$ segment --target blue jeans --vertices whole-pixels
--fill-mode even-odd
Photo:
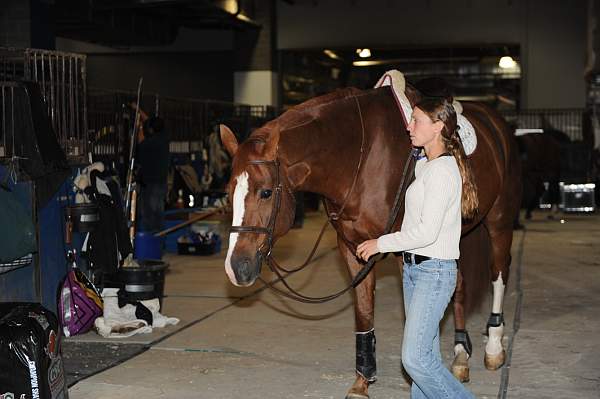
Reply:
[[[166,183],[148,183],[142,186],[140,190],[139,202],[139,211],[140,221],[138,231],[156,232],[162,230],[164,227],[164,222],[163,217],[165,206],[165,202],[167,191],[167,184]]]
[[[457,274],[457,268],[456,261],[452,260],[430,259],[419,264],[405,263],[403,269],[403,286],[405,313],[406,317],[402,350],[402,362],[405,369],[413,381],[411,388],[411,399],[474,398],[472,394],[457,380],[443,364],[440,349],[439,324],[455,289]]]

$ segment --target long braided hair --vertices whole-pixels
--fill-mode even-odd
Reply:
[[[471,219],[476,215],[479,203],[473,174],[462,144],[458,131],[457,122],[457,115],[452,103],[452,98],[426,98],[414,106],[427,114],[433,122],[440,121],[444,124],[441,133],[442,140],[447,151],[455,158],[458,165],[462,181],[461,213],[463,218],[467,220]]]

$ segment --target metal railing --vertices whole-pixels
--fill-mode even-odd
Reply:
[[[40,86],[52,125],[58,140],[61,146],[70,160],[82,160],[87,152],[87,101],[86,78],[86,56],[81,54],[35,49],[0,48],[0,80],[9,81],[29,80],[37,82]]]
[[[538,109],[507,111],[501,112],[506,119],[514,128],[529,129],[543,129],[546,133],[550,133],[560,147],[560,160],[561,167],[560,178],[570,182],[584,182],[589,179],[591,171],[592,147],[591,142],[593,136],[591,119],[593,114],[590,109],[580,108],[573,109]]]
[[[19,118],[19,112],[16,112],[16,108],[15,104],[19,98],[19,91],[25,90],[14,82],[2,82],[0,85],[0,160],[18,158],[23,153],[17,148],[16,139],[19,130],[18,128],[19,122],[14,119]]]
[[[586,109],[575,108],[577,109],[538,109],[507,111],[503,111],[502,114],[506,120],[517,128],[548,129],[557,130],[566,134],[571,141],[582,141],[584,138],[584,134]]]
[[[147,93],[142,96],[140,106],[148,115],[158,114],[165,122],[171,144],[171,151],[175,153],[188,153],[199,150],[203,142],[214,130],[219,123],[225,123],[234,130],[240,140],[245,139],[253,129],[259,127],[276,116],[275,108],[268,106],[250,106],[217,101],[167,97]],[[95,160],[117,160],[123,153],[127,155],[133,115],[133,111],[128,105],[135,100],[135,92],[89,89],[88,129],[91,142],[91,150]]]
[[[126,140],[128,129],[129,112],[124,107],[126,99],[116,93],[90,92],[88,98],[88,136],[90,140],[90,148],[95,160],[111,161],[116,160],[120,157],[124,157],[127,152],[127,145]]]

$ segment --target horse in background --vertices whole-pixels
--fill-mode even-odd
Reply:
[[[543,183],[548,182],[547,195],[548,204],[551,204],[553,212],[557,212],[560,199],[559,183],[561,176],[561,144],[566,139],[567,144],[569,141],[568,137],[562,133],[564,137],[559,134],[545,133],[529,133],[516,137],[522,165],[522,181],[523,185],[522,204],[526,211],[525,216],[526,219],[531,219],[533,211],[538,208],[542,195],[546,189]]]
[[[401,181],[405,164],[410,159],[411,145],[406,129],[407,123],[398,108],[394,94],[389,87],[364,91],[346,89],[312,99],[293,108],[253,132],[248,140],[240,144],[231,130],[221,125],[221,140],[233,159],[229,193],[233,208],[232,230],[225,265],[226,273],[235,286],[251,286],[259,275],[263,259],[269,255],[272,243],[289,231],[294,219],[294,191],[315,192],[324,197],[328,213],[338,213],[332,224],[338,235],[338,247],[352,279],[364,265],[355,255],[356,246],[365,240],[378,237],[383,233]],[[502,341],[504,323],[502,314],[503,298],[509,271],[514,219],[520,205],[520,161],[512,133],[501,116],[483,104],[465,103],[463,113],[475,128],[478,144],[470,159],[478,189],[480,210],[474,219],[464,224],[459,273],[453,306],[455,329],[455,357],[452,368],[455,375],[463,382],[469,379],[468,359],[472,356],[470,339],[466,329],[465,314],[489,288],[490,275],[494,294],[492,310],[487,326],[489,337],[485,351],[485,365],[490,369],[497,369],[504,363],[505,357]],[[355,287],[356,378],[346,398],[368,398],[368,387],[376,378],[374,316],[375,268]],[[421,94],[413,86],[407,85],[404,90],[411,107],[421,99]],[[402,210],[392,230],[400,229],[403,214]],[[402,267],[402,257],[397,257],[398,264]]]

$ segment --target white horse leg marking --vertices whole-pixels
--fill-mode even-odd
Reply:
[[[488,333],[488,340],[485,351],[490,355],[497,355],[503,351],[502,342],[504,324],[497,327],[490,327]],[[503,301],[505,290],[505,285],[502,278],[502,274],[500,272],[498,279],[492,283],[493,287],[493,300],[492,313],[502,313],[503,305]]]
[[[505,285],[502,278],[502,274],[499,273],[498,279],[492,283],[493,287],[493,300],[492,313],[502,313],[503,305],[503,300],[505,289]]]
[[[236,184],[233,197],[233,213],[232,226],[241,226],[242,224],[245,211],[245,199],[249,191],[248,177],[248,173],[245,171],[236,178]],[[239,234],[240,233],[231,233],[229,239],[229,245],[225,263],[226,274],[227,274],[230,280],[234,285],[238,286],[231,264],[231,259]]]

